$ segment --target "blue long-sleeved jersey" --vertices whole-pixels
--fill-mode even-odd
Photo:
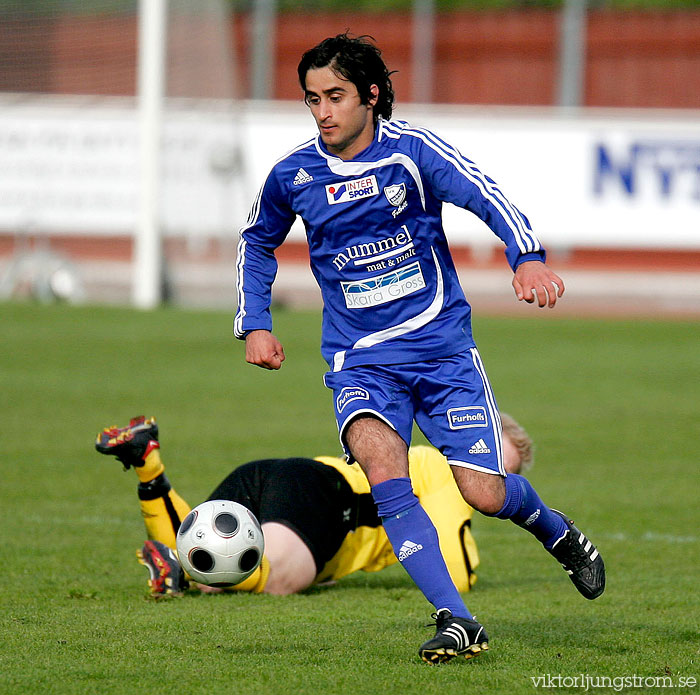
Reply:
[[[270,312],[271,288],[278,267],[273,251],[284,241],[298,214],[305,225],[312,270],[323,296],[322,354],[333,371],[360,364],[396,364],[428,360],[453,354],[473,346],[469,306],[459,283],[442,225],[441,206],[447,201],[475,213],[504,241],[506,257],[513,269],[526,260],[545,260],[544,250],[532,232],[528,220],[472,162],[428,130],[411,127],[404,122],[379,120],[372,144],[349,162],[329,154],[319,136],[297,147],[276,163],[257,197],[240,238],[237,263],[238,311],[233,325],[236,338],[256,329],[273,330]]]

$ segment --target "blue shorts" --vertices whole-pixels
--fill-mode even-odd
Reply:
[[[335,412],[342,445],[349,456],[345,440],[345,431],[352,420],[362,414],[375,416],[390,425],[410,447],[414,419],[428,440],[447,458],[449,464],[465,467],[505,477],[500,418],[494,396],[477,349],[472,348],[452,356],[418,363],[394,365],[364,365],[324,374],[324,384],[333,391]]]

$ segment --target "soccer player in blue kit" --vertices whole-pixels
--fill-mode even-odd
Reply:
[[[545,265],[545,252],[526,219],[493,182],[457,150],[430,131],[391,119],[394,96],[390,75],[377,47],[365,38],[343,34],[325,40],[304,54],[298,67],[299,82],[319,133],[278,160],[264,183],[241,234],[237,262],[238,306],[233,333],[246,341],[246,361],[267,369],[279,369],[285,357],[282,345],[272,333],[271,288],[278,266],[273,252],[283,242],[298,214],[305,225],[312,269],[323,296],[322,354],[330,367],[323,380],[333,392],[337,422],[344,450],[365,472],[388,537],[401,564],[435,609],[436,634],[418,649],[423,660],[436,664],[458,655],[469,658],[488,648],[487,632],[472,616],[451,580],[440,551],[436,530],[415,496],[408,473],[407,453],[414,419],[429,441],[447,458],[463,498],[483,514],[511,520],[534,535],[562,565],[581,594],[592,600],[604,592],[604,562],[593,544],[563,514],[546,506],[525,477],[504,470],[501,423],[495,399],[471,332],[470,308],[461,289],[441,222],[442,203],[451,202],[479,216],[505,244],[506,259],[514,271],[513,286],[518,300],[553,308],[564,291],[564,282]]]

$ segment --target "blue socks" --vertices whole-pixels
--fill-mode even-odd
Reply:
[[[440,550],[437,531],[413,492],[410,478],[398,478],[385,481],[372,487],[372,494],[383,522],[383,526],[399,561],[425,596],[437,608],[448,608],[454,616],[469,619],[473,617],[465,605],[450,576]],[[495,516],[504,519],[509,519],[534,535],[548,550],[564,535],[568,528],[563,519],[543,503],[527,479],[517,474],[509,474],[505,479],[506,494],[503,506]]]
[[[500,511],[494,515],[498,518],[509,519],[531,533],[542,542],[546,549],[550,550],[556,541],[562,537],[568,528],[562,517],[555,513],[543,503],[530,483],[526,478],[517,474],[509,474],[505,479],[506,495],[504,504]]]
[[[437,609],[447,607],[455,617],[472,618],[450,576],[440,550],[437,531],[413,492],[410,478],[397,478],[385,481],[372,487],[372,494],[383,522],[383,526],[399,561],[429,602]]]

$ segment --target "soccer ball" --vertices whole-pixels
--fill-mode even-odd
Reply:
[[[178,531],[176,541],[179,560],[185,571],[197,582],[211,586],[230,586],[240,583],[252,574],[261,562],[264,549],[264,539],[261,527],[257,519],[244,505],[228,500],[209,500],[195,507],[183,521]]]

